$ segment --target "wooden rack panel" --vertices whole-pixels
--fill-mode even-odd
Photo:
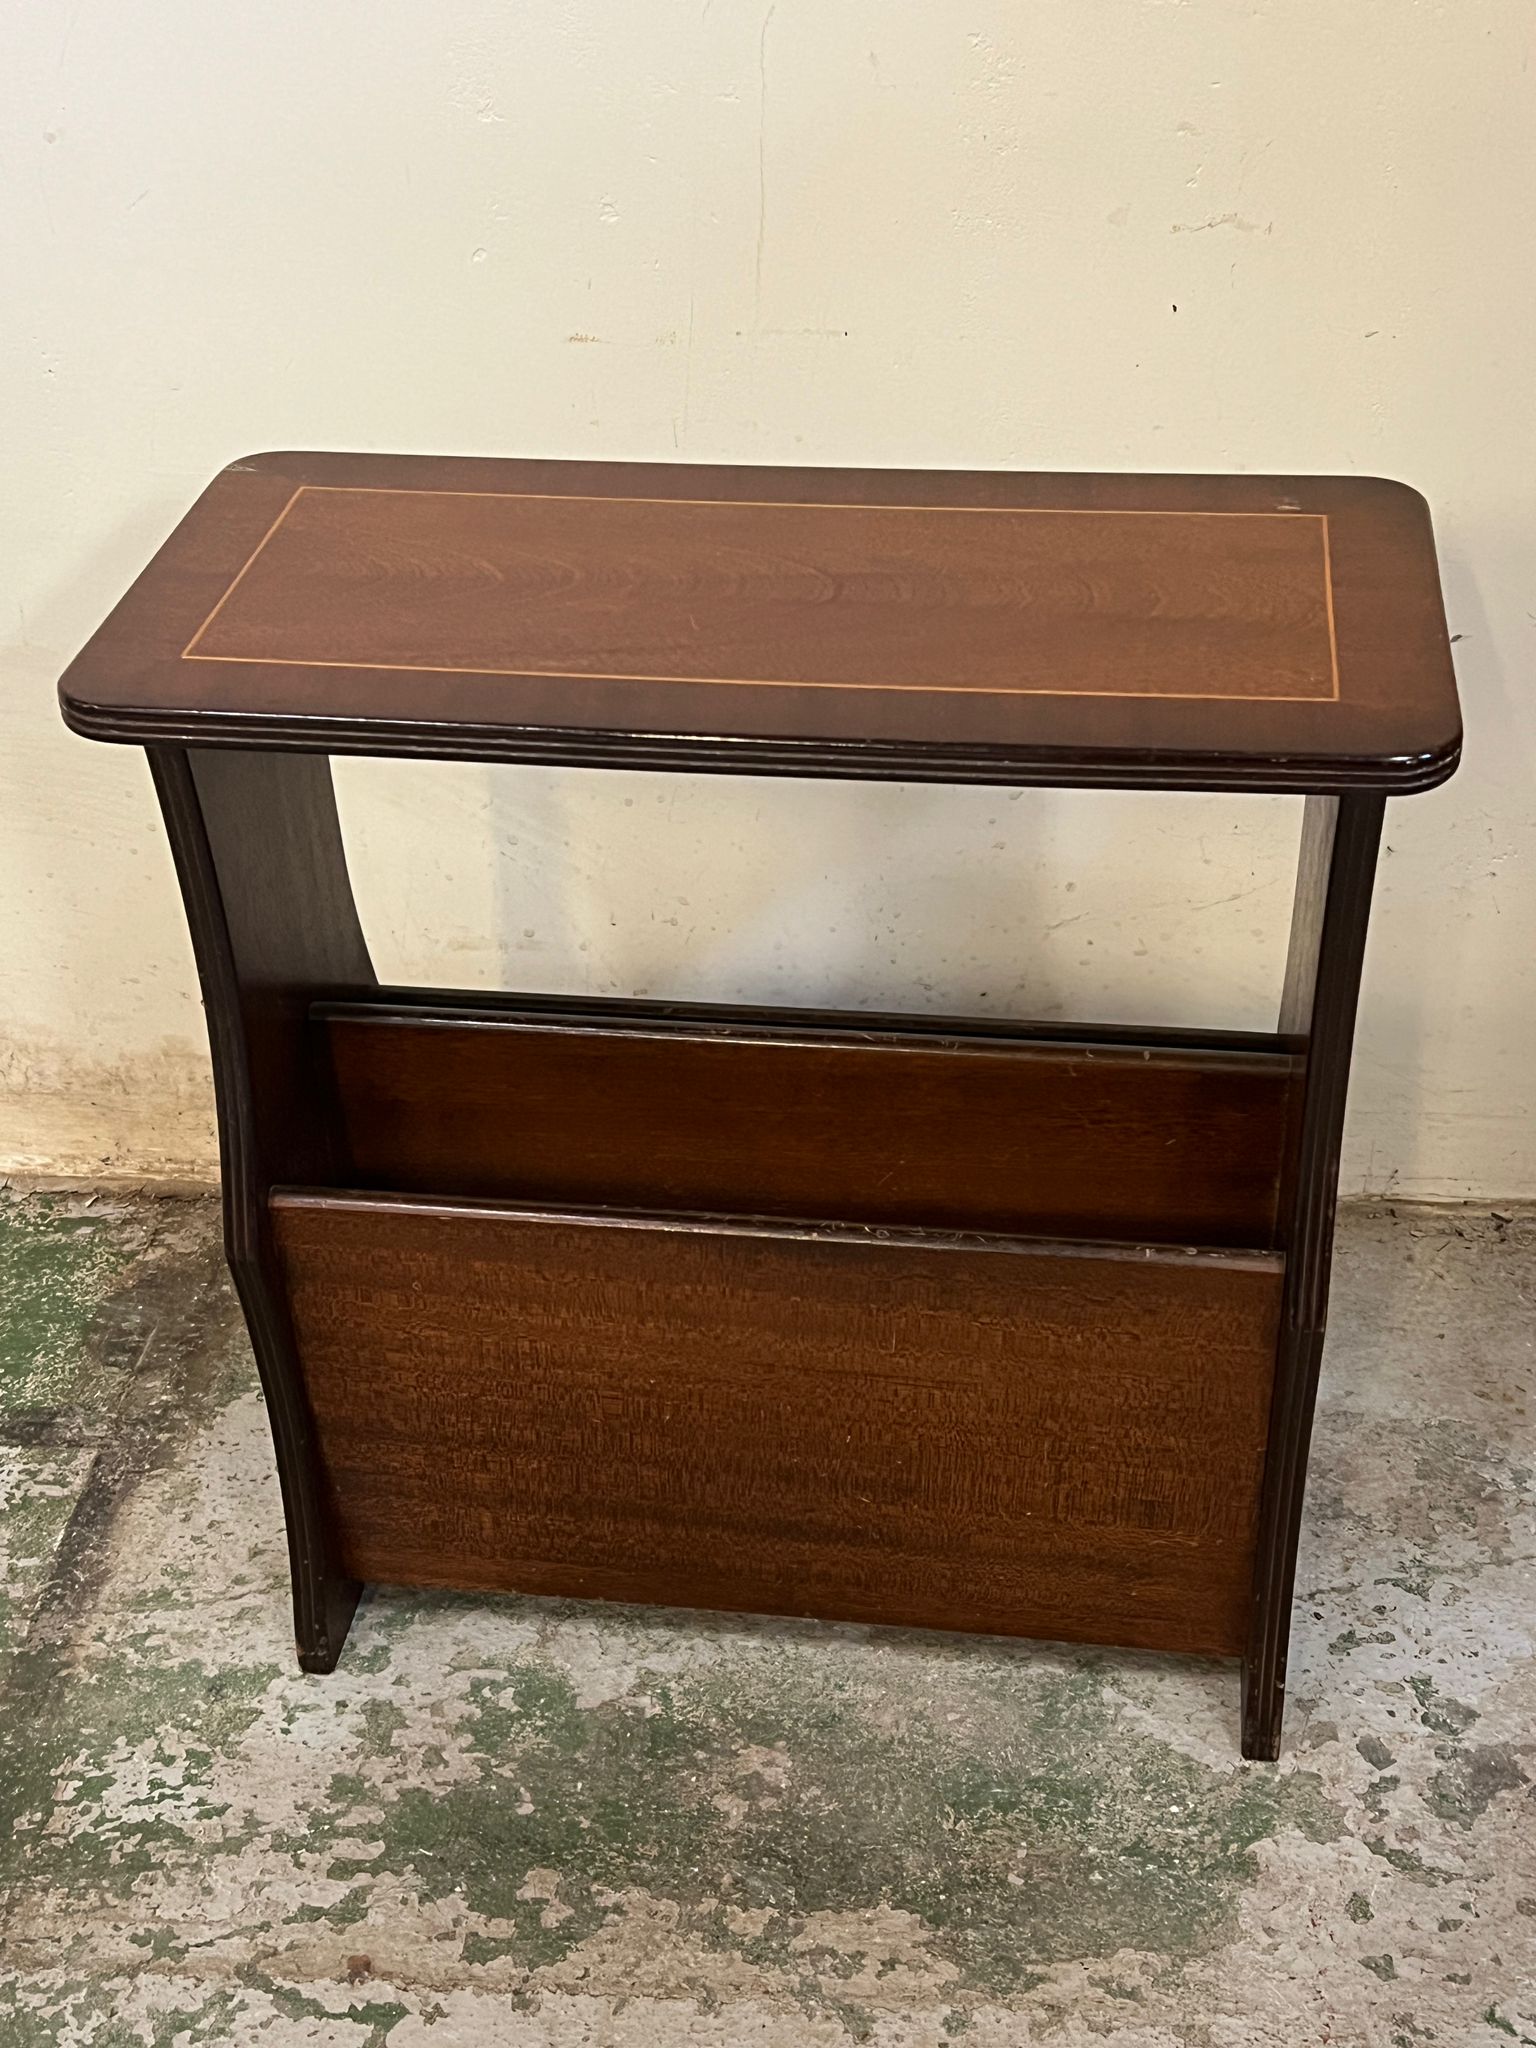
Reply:
[[[270,1207],[345,1569],[357,1578],[915,1624],[1212,1653],[1239,1653],[1245,1639],[1282,1280],[1280,1256],[1063,1245],[926,1233],[539,1212],[505,1205],[283,1191]]]
[[[1286,1052],[956,1036],[826,1026],[809,1013],[792,1013],[776,1027],[700,1019],[662,1021],[573,1013],[447,1010],[363,1002],[318,1005],[314,1017],[334,1079],[341,1131],[339,1179],[348,1185],[598,1208],[662,1209],[1219,1246],[1272,1246],[1286,1130],[1302,1061]]]

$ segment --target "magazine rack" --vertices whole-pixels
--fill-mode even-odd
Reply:
[[[304,454],[240,461],[215,481],[64,677],[64,715],[77,733],[146,746],[170,835],[204,988],[217,1085],[228,1247],[269,1406],[287,1517],[300,1662],[333,1667],[363,1581],[501,1589],[1010,1633],[1242,1658],[1244,1753],[1278,1753],[1296,1546],[1325,1311],[1345,1085],[1384,799],[1446,778],[1460,750],[1456,697],[1427,512],[1412,491],[1376,480],[829,472]],[[328,757],[335,752],[739,774],[1305,795],[1290,957],[1273,1033],[1138,1030],[378,986],[346,874]]]

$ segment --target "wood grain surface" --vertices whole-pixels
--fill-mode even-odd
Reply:
[[[1317,514],[839,505],[300,485],[186,648],[189,659],[653,682],[1066,695],[1329,698],[1337,694],[1326,517]]]
[[[271,1209],[347,1567],[361,1578],[893,1622],[1223,1654],[1243,1649],[1282,1273],[1278,1256],[1053,1247],[1006,1240],[602,1218],[283,1191]]]
[[[1454,767],[1461,732],[1428,514],[1416,494],[1382,480],[797,470],[301,454],[252,457],[217,479],[69,671],[61,688],[67,720],[92,736],[595,764],[939,779],[1287,789],[1428,786]]]
[[[350,886],[329,762],[316,756],[151,748],[148,757],[183,895],[206,1012],[216,1095],[227,1258],[246,1319],[272,1433],[288,1533],[296,1648],[303,1669],[330,1671],[345,1639],[361,1587],[340,1569],[285,1294],[271,1233],[268,1196],[274,1181],[330,1178],[335,1172],[328,1084],[308,1024],[310,993],[317,984],[357,995],[377,984]]]
[[[588,1207],[659,1208],[1175,1243],[1266,1247],[1272,1243],[1289,1099],[1301,1062],[1287,1055],[938,1040],[898,1033],[629,1026],[396,1011],[359,1003],[318,1013],[335,1077],[346,1185]]]

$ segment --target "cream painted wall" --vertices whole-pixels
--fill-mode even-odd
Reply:
[[[1435,504],[1471,736],[1461,777],[1391,811],[1350,1118],[1347,1185],[1445,1197],[1536,1193],[1536,749],[1536,76],[1529,0],[965,0],[446,0],[278,0],[232,9],[193,0],[36,0],[5,15],[0,623],[4,635],[0,839],[0,1157],[24,1171],[206,1173],[213,1158],[202,1029],[182,922],[140,759],[66,736],[51,695],[57,672],[213,470],[257,446],[317,446],[856,464],[1367,471],[1407,477]],[[349,765],[342,792],[367,918],[386,972],[452,982],[702,992],[1159,1018],[1207,1013],[1261,1025],[1271,1016],[1296,820],[1286,803],[1042,795]]]

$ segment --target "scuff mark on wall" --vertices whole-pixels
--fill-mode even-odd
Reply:
[[[206,1184],[217,1178],[218,1160],[210,1068],[206,1052],[183,1041],[166,1040],[144,1054],[114,1060],[95,1058],[78,1046],[51,1040],[11,1040],[0,1048],[0,1176],[76,1178],[94,1182],[162,1180]]]
[[[1262,223],[1242,216],[1235,212],[1227,212],[1196,223],[1175,222],[1171,225],[1170,233],[1203,233],[1211,230],[1229,228],[1241,233],[1272,235],[1274,222]]]

